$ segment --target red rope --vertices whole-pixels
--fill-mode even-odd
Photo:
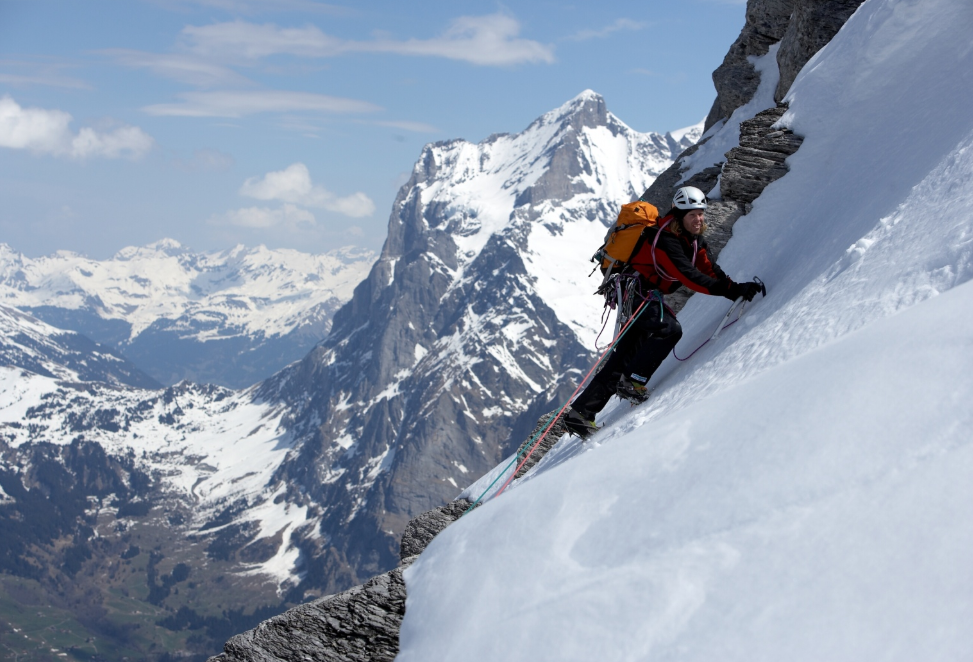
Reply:
[[[606,350],[599,358],[581,381],[572,394],[554,417],[511,475],[492,498],[495,498],[501,494],[528,460],[544,438],[576,396],[582,387],[604,358],[638,316],[644,306],[652,298],[645,298],[634,315],[632,315]]]
[[[673,357],[678,361],[683,362],[688,360],[697,352],[713,338],[708,338],[707,340],[694,350],[685,358],[681,358],[677,356],[674,348],[672,351]],[[739,317],[720,329],[724,330],[739,321],[740,317]]]

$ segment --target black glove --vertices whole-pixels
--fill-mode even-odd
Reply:
[[[749,282],[745,283],[732,283],[727,290],[727,292],[724,296],[729,299],[734,301],[741,297],[748,302],[752,301],[757,294],[763,292],[763,286],[756,282]]]
[[[748,302],[752,301],[757,294],[763,292],[763,287],[759,284],[755,282],[748,282],[740,285],[741,290],[740,295]]]

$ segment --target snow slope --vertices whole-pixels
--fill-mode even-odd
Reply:
[[[973,8],[964,0],[867,0],[833,40],[807,64],[789,93],[790,110],[781,121],[806,138],[786,176],[766,189],[720,256],[722,266],[738,280],[758,274],[768,282],[771,294],[685,365],[669,360],[656,375],[654,399],[636,410],[615,407],[604,412],[610,427],[585,444],[566,438],[529,475],[439,536],[406,574],[409,596],[401,638],[400,661],[435,659],[684,660],[956,660],[973,658],[973,509],[973,435],[973,215],[973,47]],[[694,296],[680,317],[687,333],[677,350],[684,357],[709,335],[728,303]]]

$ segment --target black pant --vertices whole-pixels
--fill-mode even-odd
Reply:
[[[604,407],[615,392],[619,378],[624,376],[636,382],[645,384],[682,337],[682,328],[674,314],[657,300],[652,300],[645,308],[620,340],[603,366],[585,389],[573,402],[572,407],[586,418],[591,418]]]

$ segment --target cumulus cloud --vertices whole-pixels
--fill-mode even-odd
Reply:
[[[519,37],[520,23],[512,17],[502,13],[482,16],[467,16],[454,19],[443,33],[436,38],[397,40],[381,38],[361,41],[346,40],[326,34],[314,25],[297,28],[282,28],[272,24],[260,25],[239,20],[203,26],[188,26],[183,30],[184,46],[190,51],[202,56],[223,61],[255,60],[272,55],[283,54],[312,58],[331,57],[351,52],[378,52],[404,55],[441,57],[487,66],[503,66],[524,63],[554,63],[553,47]]]
[[[278,91],[218,91],[214,92],[193,92],[177,95],[183,100],[179,103],[147,105],[142,110],[152,115],[200,117],[225,117],[236,118],[264,112],[279,112],[312,111],[336,113],[361,113],[382,110],[379,106],[368,102],[313,93]]]
[[[106,131],[99,131],[90,127],[85,127],[75,134],[70,129],[71,115],[65,111],[22,107],[8,95],[0,98],[0,147],[28,150],[34,152],[81,159],[98,157],[107,158],[139,158],[149,151],[154,144],[153,138],[137,127],[121,125]]]
[[[246,180],[239,191],[241,195],[264,201],[278,201],[335,212],[354,218],[369,216],[375,211],[375,205],[365,193],[357,192],[347,197],[340,197],[318,185],[313,184],[307,167],[302,163],[295,163],[283,170],[270,172],[261,177],[254,177]]]

